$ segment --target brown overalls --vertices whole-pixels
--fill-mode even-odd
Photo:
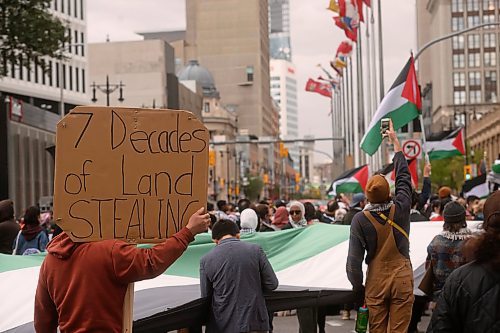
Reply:
[[[413,302],[414,301],[413,288],[413,273],[410,260],[404,257],[399,251],[397,247],[393,232],[393,227],[388,223],[382,224],[375,219],[370,212],[365,211],[364,214],[372,224],[377,232],[377,245],[376,254],[369,264],[367,275],[365,297],[369,312],[369,332],[372,333],[406,333],[410,322]],[[396,206],[392,205],[388,219],[393,220]]]

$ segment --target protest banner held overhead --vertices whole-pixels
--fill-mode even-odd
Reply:
[[[54,217],[58,225],[76,242],[96,241],[106,239],[119,239],[131,242],[144,243],[159,242],[181,229],[196,210],[206,206],[209,132],[192,113],[186,111],[131,108],[99,107],[76,107],[57,124],[54,206]]]

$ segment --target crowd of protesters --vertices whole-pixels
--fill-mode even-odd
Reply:
[[[350,319],[350,310],[365,303],[370,309],[370,332],[386,332],[389,326],[392,332],[418,332],[417,326],[423,314],[432,309],[432,317],[427,332],[471,332],[500,331],[500,204],[500,191],[493,192],[487,200],[472,195],[464,198],[445,185],[432,195],[429,164],[425,166],[422,191],[418,193],[412,188],[406,161],[398,151],[394,158],[396,177],[396,191],[391,194],[387,180],[381,175],[373,175],[368,182],[365,193],[359,193],[349,196],[340,193],[322,208],[309,201],[260,200],[256,203],[244,198],[233,204],[220,199],[215,205],[208,203],[206,217],[212,237],[219,247],[235,249],[218,256],[216,251],[203,261],[202,270],[208,279],[224,277],[223,285],[233,278],[232,273],[217,271],[211,262],[218,262],[225,257],[238,263],[242,279],[254,279],[242,273],[249,267],[265,267],[257,272],[268,282],[258,294],[259,302],[263,302],[262,291],[276,289],[278,282],[262,250],[243,246],[238,242],[240,235],[303,228],[315,223],[349,225],[351,230],[349,254],[347,260],[347,275],[353,286],[355,302],[334,307],[334,311],[342,313],[342,319]],[[16,219],[12,200],[2,200],[0,204],[0,254],[29,255],[46,251],[49,243],[61,230],[52,224],[50,212],[41,213],[37,206],[27,208],[21,218]],[[422,292],[414,285],[413,272],[409,258],[409,244],[410,222],[443,221],[443,230],[433,238],[427,248],[426,275],[432,276],[430,291]],[[301,332],[325,332],[325,318],[330,309],[326,307],[297,309],[297,315]],[[262,303],[259,307],[259,326],[253,325],[255,318],[238,313],[245,325],[245,330],[256,326],[259,331],[272,331],[273,314],[262,312]],[[233,314],[224,314],[225,309],[220,309],[219,313],[214,313],[211,320],[226,327],[234,327]],[[483,221],[481,231],[475,234],[468,228],[467,221]],[[361,266],[363,259],[369,265],[368,276],[364,282]],[[218,287],[201,283],[205,294],[216,292]],[[244,297],[240,292],[233,295],[241,300],[249,295],[257,297],[251,292]],[[216,326],[211,331],[230,331]],[[244,252],[257,253],[244,259]],[[220,299],[226,297],[223,290]]]

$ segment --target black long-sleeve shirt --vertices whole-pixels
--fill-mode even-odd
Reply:
[[[351,225],[349,247],[346,269],[348,278],[352,285],[354,290],[362,289],[363,281],[362,262],[366,252],[366,263],[369,265],[376,252],[377,246],[377,233],[375,228],[362,212],[355,215],[352,221]],[[396,183],[395,196],[393,200],[395,207],[394,222],[398,224],[409,234],[410,232],[410,222],[409,218],[412,199],[412,192],[411,177],[409,171],[407,162],[402,152],[399,152],[394,155],[393,161],[396,174]],[[396,229],[392,227],[397,247],[402,255],[409,259],[409,240],[400,232]],[[379,214],[371,213],[379,223],[384,224],[387,223],[377,215]],[[383,213],[389,217],[389,209]]]

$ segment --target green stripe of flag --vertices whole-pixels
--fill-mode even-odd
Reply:
[[[396,109],[392,111],[385,114],[382,118],[391,118],[393,122],[394,129],[396,130],[402,127],[407,124],[411,121],[419,116],[419,112],[415,104],[407,102]],[[380,128],[381,118],[369,130],[366,134],[364,139],[361,144],[361,147],[367,154],[372,155],[375,153],[382,142],[382,136],[380,132]]]
[[[459,151],[455,149],[456,150],[435,150],[428,152],[429,159],[432,160],[444,159],[456,156],[462,156],[462,155]]]
[[[337,225],[330,225],[318,223],[304,228],[279,231],[249,234],[242,235],[241,239],[261,246],[268,257],[275,271],[279,271],[312,257],[349,239],[349,227]],[[199,262],[202,256],[210,251],[216,245],[212,242],[210,234],[205,233],[197,236],[195,241],[191,243],[185,252],[165,273],[171,275],[199,278]],[[45,254],[26,256],[0,255],[0,273],[13,270],[40,266],[44,260]],[[140,245],[140,247],[151,247],[151,245]]]

